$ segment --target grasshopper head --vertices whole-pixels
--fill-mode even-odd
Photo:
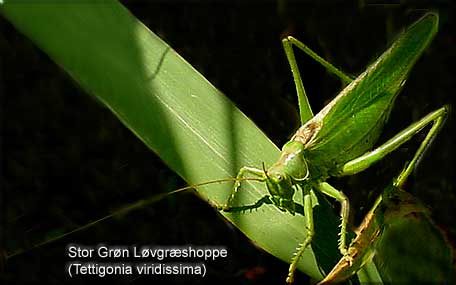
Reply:
[[[265,182],[269,192],[271,195],[272,201],[279,209],[283,211],[287,211],[294,215],[295,211],[295,205],[293,200],[294,190],[292,180],[289,175],[276,170],[272,168],[272,169],[268,171],[264,170],[266,178]]]
[[[293,199],[295,188],[292,186],[302,183],[309,178],[309,172],[307,163],[304,156],[304,146],[302,143],[295,141],[290,141],[283,147],[281,156],[277,163],[267,170],[263,167],[267,188],[272,197],[272,201],[277,207],[283,211],[287,211],[294,215],[295,212],[295,205]]]

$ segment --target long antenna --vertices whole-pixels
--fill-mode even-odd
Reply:
[[[86,229],[98,223],[106,220],[115,216],[125,214],[131,211],[136,209],[141,208],[159,201],[171,195],[199,187],[211,184],[227,182],[232,181],[262,181],[257,178],[225,178],[221,179],[213,180],[201,183],[183,187],[169,192],[154,195],[148,198],[140,200],[136,202],[129,205],[123,207],[115,211],[108,215],[88,223],[71,231],[42,242],[34,245],[29,248],[25,249],[21,249],[15,252],[10,255],[6,255],[6,259],[8,259],[29,251],[34,249],[48,244],[61,239],[67,236],[72,234]]]
[[[267,171],[265,167],[265,163],[263,161],[262,164],[262,168],[265,175],[268,180],[269,178],[269,177],[267,173]]]

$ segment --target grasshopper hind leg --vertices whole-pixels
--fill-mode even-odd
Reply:
[[[319,63],[324,67],[330,72],[339,77],[344,84],[345,85],[349,84],[353,79],[342,71],[321,57],[300,41],[291,36],[288,36],[282,39],[282,44],[289,63],[294,80],[296,88],[298,99],[300,113],[301,123],[303,125],[314,116],[307,97],[300,73],[292,47],[294,46],[298,48],[308,55],[313,59]]]

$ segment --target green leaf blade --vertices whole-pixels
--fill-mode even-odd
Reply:
[[[2,6],[2,12],[17,28],[31,39],[78,82],[82,87],[116,114],[122,122],[176,172],[190,184],[204,182],[209,180],[235,176],[239,168],[244,165],[260,167],[262,162],[269,166],[277,159],[279,151],[262,132],[216,89],[166,44],[152,33],[117,2],[106,2],[97,5],[85,4],[52,4],[48,3],[30,4],[19,4],[12,1]],[[267,205],[254,212],[243,214],[223,214],[255,243],[272,254],[285,261],[289,261],[297,246],[305,237],[305,222],[301,215],[292,216],[281,212],[273,206]],[[316,280],[322,277],[319,267],[330,268],[337,259],[336,239],[337,219],[328,205],[322,202],[316,215],[322,225],[317,231],[317,236],[312,248],[324,253],[315,256],[310,248],[306,251],[298,267]],[[240,204],[253,203],[267,193],[262,183],[246,183],[238,200]],[[225,201],[232,185],[227,183],[197,189],[204,197],[221,203]]]

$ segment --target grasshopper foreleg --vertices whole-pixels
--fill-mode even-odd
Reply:
[[[228,212],[238,207],[233,207],[233,203],[235,199],[237,193],[241,185],[241,181],[240,179],[245,177],[247,175],[245,174],[250,174],[261,179],[264,179],[264,171],[259,169],[245,166],[240,169],[240,170],[236,178],[237,179],[233,187],[229,197],[226,203],[222,205],[216,206],[218,210],[222,210],[223,211]]]

